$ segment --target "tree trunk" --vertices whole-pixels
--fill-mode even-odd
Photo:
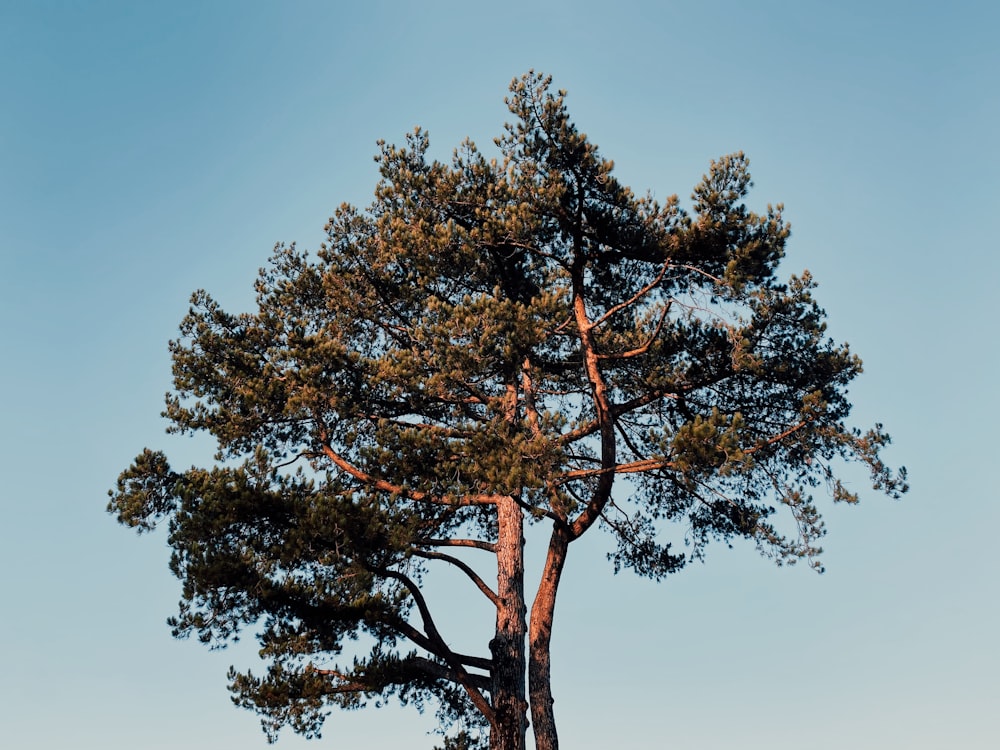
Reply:
[[[546,562],[531,613],[529,637],[530,648],[528,673],[530,706],[536,750],[558,750],[558,738],[555,724],[551,686],[550,644],[556,595],[569,544],[569,535],[565,526],[557,525],[552,531]]]
[[[525,652],[526,627],[524,594],[523,527],[523,512],[512,497],[498,500],[498,539],[496,549],[498,568],[498,582],[497,591],[500,601],[497,607],[496,633],[490,645],[493,660],[492,683],[492,701],[495,719],[490,732],[490,750],[526,750],[527,704],[525,690],[526,657]]]

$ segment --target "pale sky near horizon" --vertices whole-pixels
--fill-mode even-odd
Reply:
[[[433,154],[444,160],[466,135],[486,147],[509,117],[503,102],[509,80],[531,68],[552,74],[575,120],[636,192],[687,197],[712,158],[741,149],[749,155],[755,180],[750,207],[782,202],[794,229],[782,273],[813,272],[834,339],[849,341],[866,365],[853,389],[856,425],[884,422],[895,441],[886,458],[909,468],[914,489],[899,503],[863,490],[860,507],[829,507],[823,576],[799,568],[778,569],[745,546],[710,548],[708,558],[658,585],[610,570],[607,541],[594,534],[572,548],[556,614],[553,661],[557,719],[564,748],[719,750],[996,749],[1000,679],[997,531],[1000,519],[992,433],[1000,415],[994,393],[1000,362],[992,321],[997,303],[1000,142],[1000,10],[980,2],[503,2],[167,2],[0,0],[0,510],[0,712],[4,748],[231,750],[266,746],[255,716],[231,706],[225,687],[227,665],[254,663],[253,641],[222,653],[172,639],[164,622],[180,597],[162,534],[138,538],[105,514],[106,491],[143,446],[166,449],[178,465],[211,461],[211,445],[165,436],[161,397],[170,385],[168,349],[193,289],[206,288],[234,311],[248,307],[254,275],[279,240],[317,248],[327,216],[343,201],[366,205],[376,182],[375,140],[399,141],[417,124],[429,130]],[[321,740],[308,743],[286,729],[277,748],[432,748],[434,717],[395,707],[331,715]],[[440,585],[432,589],[447,635],[485,648],[490,623]]]

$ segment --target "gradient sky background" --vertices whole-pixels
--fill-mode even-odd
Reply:
[[[165,448],[179,466],[211,459],[206,443],[166,437],[159,413],[170,382],[167,348],[194,288],[205,287],[233,311],[247,308],[253,277],[277,240],[316,248],[326,219],[342,200],[366,205],[376,182],[375,139],[398,141],[417,123],[429,129],[434,156],[445,159],[466,134],[486,147],[508,117],[503,100],[510,79],[532,68],[553,74],[576,121],[635,191],[687,197],[711,158],[740,149],[749,153],[756,182],[751,206],[783,201],[794,230],[783,272],[813,271],[834,339],[849,341],[867,366],[853,391],[858,426],[883,420],[896,440],[887,458],[909,466],[914,490],[899,504],[867,491],[859,507],[827,507],[826,574],[775,568],[746,546],[712,548],[707,560],[660,584],[611,573],[605,539],[591,535],[572,549],[556,616],[553,661],[557,716],[564,748],[723,750],[994,748],[1000,746],[997,447],[997,310],[1000,147],[1000,13],[985,2],[423,2],[70,2],[3,0],[0,4],[0,598],[0,734],[9,748],[233,750],[266,746],[254,715],[232,708],[225,687],[225,667],[254,661],[253,643],[220,653],[171,639],[165,623],[179,596],[162,534],[137,538],[105,514],[106,491],[142,446]],[[284,732],[277,747],[431,748],[433,717],[394,708],[332,715],[318,743]],[[455,640],[488,640],[489,612],[471,611],[439,585],[433,600],[456,617],[441,624]]]

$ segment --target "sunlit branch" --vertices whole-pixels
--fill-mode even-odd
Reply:
[[[759,442],[754,446],[743,451],[747,455],[751,455],[759,451],[768,446],[775,444],[797,432],[805,427],[813,421],[812,419],[806,419],[792,426],[780,433],[769,438],[763,442]]]
[[[496,548],[494,543],[483,540],[459,538],[424,538],[415,540],[415,543],[424,546],[443,546],[466,547],[475,548],[491,552],[495,552]]]
[[[624,352],[616,354],[602,354],[598,355],[599,359],[609,359],[620,360],[632,358],[646,354],[659,336],[661,332],[673,300],[672,300],[665,305],[655,328],[653,332],[642,345],[634,349]]]
[[[617,464],[614,419],[606,383],[598,359],[592,324],[589,319],[585,299],[582,272],[579,267],[574,269],[573,288],[573,306],[584,362],[584,368],[592,389],[592,400],[599,428],[601,447],[601,463],[604,468],[613,467]],[[593,525],[611,495],[615,474],[602,469],[585,509],[576,518],[568,532],[572,538],[577,538]],[[581,252],[579,246],[575,252]]]
[[[592,328],[596,328],[622,310],[632,305],[659,285],[670,265],[669,261],[666,261],[660,271],[654,279],[626,301],[612,307],[608,310],[599,318],[589,325]],[[668,303],[665,308],[664,315],[671,305]]]
[[[322,449],[324,455],[336,466],[346,473],[364,484],[381,491],[387,492],[417,502],[423,502],[440,505],[456,506],[497,504],[498,496],[494,495],[470,495],[457,498],[451,498],[434,495],[418,490],[409,489],[372,476],[350,463],[334,451],[327,442],[327,438],[325,434],[320,436],[323,442]]]
[[[710,274],[703,270],[689,264],[676,264],[675,267],[685,269],[700,275],[711,280],[712,281],[721,286],[725,286],[726,282],[722,279]]]
[[[583,469],[571,471],[562,474],[556,479],[556,483],[564,483],[585,478],[614,474],[622,474],[637,473],[667,468],[671,468],[675,466],[674,462],[664,459],[645,459],[639,461],[592,469]]]
[[[525,401],[525,407],[529,425],[533,434],[536,438],[541,436],[542,432],[540,425],[539,416],[536,406],[534,392],[534,386],[531,374],[531,363],[530,358],[525,357],[522,366],[522,385]]]
[[[574,321],[574,317],[570,314],[563,322],[549,332],[548,335],[558,335],[564,332]]]
[[[575,442],[600,430],[600,422],[596,418],[586,423],[569,432],[561,434],[557,439],[558,444],[565,445]]]

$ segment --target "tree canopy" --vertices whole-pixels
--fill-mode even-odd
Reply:
[[[170,620],[174,633],[220,646],[248,629],[259,639],[265,673],[229,673],[235,702],[259,713],[271,738],[284,725],[314,737],[330,707],[353,708],[391,696],[436,708],[445,726],[459,725],[455,747],[488,740],[491,748],[524,748],[528,714],[538,748],[557,747],[548,657],[558,585],[569,544],[598,525],[614,540],[611,564],[657,579],[679,570],[714,540],[746,539],[780,563],[818,563],[823,525],[814,497],[818,490],[843,503],[858,500],[837,477],[845,461],[867,465],[874,488],[895,497],[905,491],[905,472],[890,470],[879,455],[890,439],[879,424],[866,431],[850,426],[847,386],[862,370],[859,358],[829,339],[808,272],[783,280],[776,274],[790,233],[779,204],[757,214],[744,203],[752,181],[742,152],[713,161],[686,209],[675,195],[660,203],[617,182],[612,165],[570,120],[562,93],[545,77],[532,72],[514,81],[507,102],[514,119],[496,140],[496,159],[466,140],[447,164],[428,157],[428,134],[417,128],[400,147],[380,142],[379,179],[370,207],[341,206],[326,225],[327,240],[314,254],[279,244],[256,282],[256,311],[233,314],[199,290],[171,348],[174,384],[164,410],[174,432],[212,434],[219,445],[213,466],[176,471],[162,453],[146,449],[120,477],[109,506],[121,522],[142,531],[167,520],[172,570],[183,583],[179,613]],[[454,567],[496,610],[495,636],[477,655],[455,652],[421,592],[424,577],[440,565]],[[527,522],[551,528],[545,566],[526,594],[522,530]],[[667,528],[681,529],[685,546],[666,542]],[[360,636],[370,652],[351,650]]]

